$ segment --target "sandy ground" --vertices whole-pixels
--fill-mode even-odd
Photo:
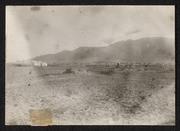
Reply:
[[[29,113],[29,109],[48,109],[52,110],[52,125],[175,125],[175,78],[173,70],[153,70],[139,71],[127,70],[121,71],[117,69],[115,71],[112,75],[107,75],[98,73],[89,69],[78,68],[74,69],[75,74],[61,74],[66,68],[54,67],[39,68],[27,67],[6,66],[6,125],[32,125]]]

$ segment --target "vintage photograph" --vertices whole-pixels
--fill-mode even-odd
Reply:
[[[63,125],[175,125],[175,6],[164,6],[136,5],[132,6],[124,5],[116,5],[100,6],[102,5],[80,6],[6,6],[6,35],[6,60],[5,71],[6,75],[5,92],[5,125],[23,125],[40,126]]]

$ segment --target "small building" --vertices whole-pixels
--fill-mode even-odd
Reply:
[[[46,62],[42,62],[42,66],[47,66],[48,64]]]
[[[31,61],[33,62],[33,66],[38,66],[43,67],[41,66],[46,66],[49,65],[45,62],[37,61]]]

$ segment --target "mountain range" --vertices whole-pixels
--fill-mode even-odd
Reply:
[[[30,60],[34,60],[46,62],[50,64],[55,63],[82,63],[113,62],[124,62],[155,63],[160,62],[170,63],[174,63],[175,61],[175,43],[174,39],[170,38],[158,37],[150,37],[146,38],[143,38],[135,40],[133,40],[119,41],[113,44],[107,45],[109,46],[99,47],[80,47],[76,49],[71,51],[65,50],[55,54],[49,54],[36,57]]]

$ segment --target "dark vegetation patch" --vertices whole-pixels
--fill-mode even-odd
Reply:
[[[73,70],[70,68],[66,68],[66,71],[63,72],[63,74],[75,74]]]
[[[62,74],[60,73],[48,73],[46,74],[42,74],[41,77],[52,76],[58,76]]]
[[[145,100],[146,97],[144,96],[140,96],[141,101],[142,100]]]
[[[100,67],[89,67],[85,69],[87,70],[85,71],[90,72],[103,75],[111,75],[115,73],[115,68],[99,66]]]
[[[137,111],[138,110],[142,109],[141,108],[141,107],[139,103],[137,103],[133,105],[128,108],[127,112],[131,114],[135,114]]]
[[[115,72],[113,71],[115,70],[112,69],[108,70],[100,71],[100,74],[109,75],[111,75]]]

